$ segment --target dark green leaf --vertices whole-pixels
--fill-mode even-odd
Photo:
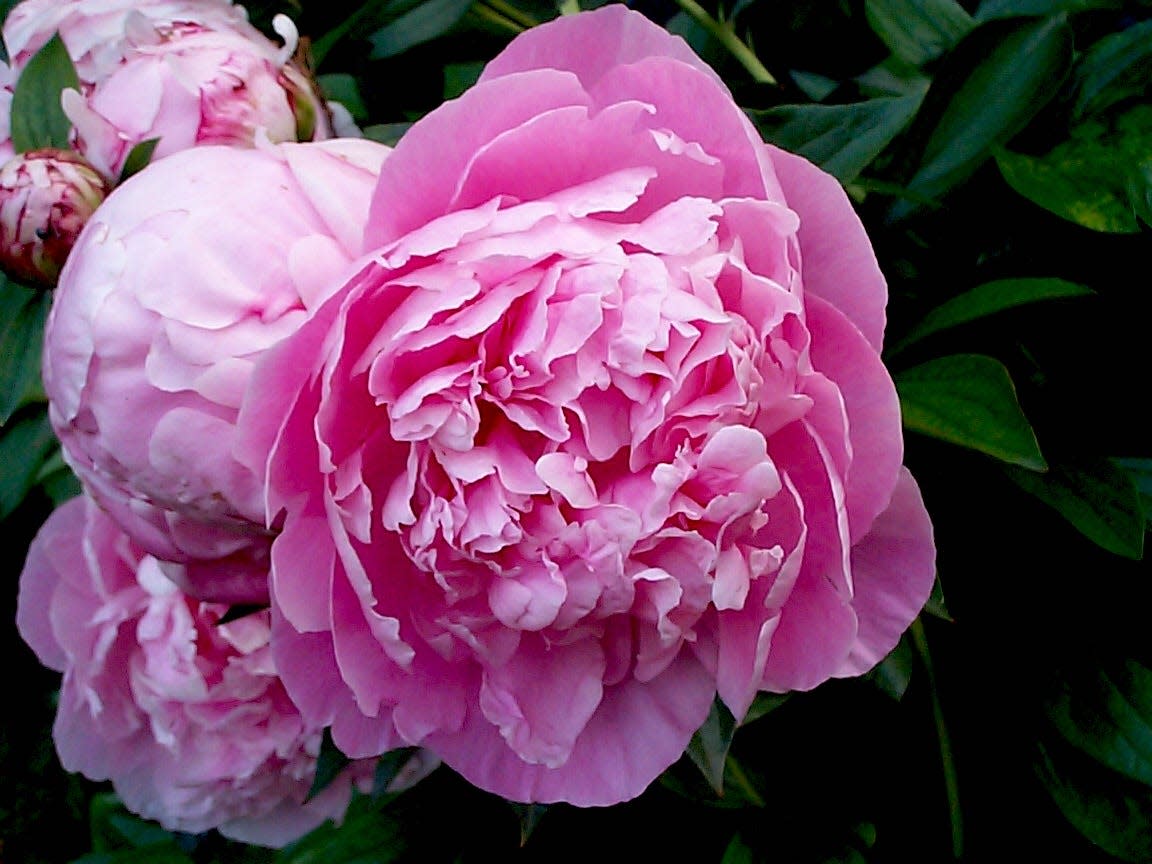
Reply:
[[[1144,92],[1152,81],[1152,20],[1148,20],[1101,39],[1089,49],[1074,68],[1075,97],[1074,112],[1080,116],[1094,114],[1130,96]]]
[[[753,864],[756,860],[752,849],[743,839],[738,833],[731,840],[726,848],[720,864]]]
[[[548,810],[548,804],[524,804],[516,802],[508,802],[515,813],[520,825],[520,847],[525,845]]]
[[[826,98],[840,86],[840,81],[815,73],[798,70],[792,70],[789,74],[792,80],[801,91],[812,101],[819,102]]]
[[[924,608],[924,612],[942,620],[950,622],[955,622],[947,607],[943,591],[943,586],[938,574],[935,579],[928,599]]]
[[[1140,497],[1143,511],[1147,520],[1152,521],[1152,459],[1146,458],[1122,458],[1112,460],[1128,473]]]
[[[277,864],[376,864],[389,864],[403,859],[408,850],[408,833],[400,816],[387,809],[381,810],[365,796],[354,800],[342,825],[337,827],[328,822],[284,849],[277,858]]]
[[[1017,192],[1042,207],[1068,220],[1097,231],[1113,233],[1134,233],[1140,230],[1135,208],[1141,193],[1148,189],[1147,169],[1152,165],[1152,105],[1137,105],[1117,116],[1087,121],[1073,128],[1070,138],[1040,157],[1001,151],[996,158],[1003,177]]]
[[[916,660],[915,652],[907,637],[903,636],[892,651],[875,667],[867,673],[866,677],[882,691],[898,702],[902,699],[910,681]]]
[[[472,4],[473,0],[426,0],[424,2],[394,20],[370,36],[372,46],[371,59],[381,59],[397,55],[417,45],[433,39],[445,33],[458,23]]]
[[[31,414],[26,414],[0,431],[0,519],[4,519],[18,507],[35,483],[35,479],[43,463],[55,445],[55,440],[45,412],[41,410]]]
[[[892,97],[845,105],[784,105],[765,110],[748,112],[765,138],[783,148],[801,154],[835,176],[843,183],[849,183],[901,132],[915,114],[921,102],[919,96]]]
[[[985,26],[964,44],[967,73],[959,76],[959,83],[943,88],[939,79],[928,97],[948,100],[927,141],[920,166],[906,187],[912,195],[936,199],[968,176],[988,158],[994,147],[1010,139],[1056,94],[1070,64],[1072,55],[1072,31],[1062,16],[1006,26],[1001,24]],[[904,200],[893,205],[892,218],[900,219],[916,209],[911,201]]]
[[[857,76],[855,80],[862,94],[869,97],[898,97],[913,96],[922,99],[927,92],[932,80],[917,67],[891,55],[885,60]]]
[[[79,89],[79,80],[73,63],[63,42],[57,34],[52,37],[39,52],[30,59],[16,84],[11,105],[11,139],[17,153],[47,147],[68,148],[71,125],[60,104],[62,91],[66,89]]]
[[[7,280],[0,276],[0,426],[7,422],[14,412],[40,392],[40,366],[44,327],[51,300],[47,292],[36,290]]]
[[[325,728],[323,733],[320,750],[317,759],[316,770],[314,778],[305,800],[310,800],[327,788],[350,763],[350,759],[333,743],[330,728]]]
[[[89,822],[92,835],[92,846],[95,851],[105,853],[115,853],[121,850],[147,850],[158,855],[163,851],[178,852],[176,836],[155,823],[144,819],[128,811],[116,795],[109,793],[93,796],[89,808]],[[121,858],[112,858],[117,862]]]
[[[1008,469],[1009,477],[1023,489],[1056,510],[1085,536],[1108,551],[1131,559],[1141,559],[1143,552],[1145,521],[1139,495],[1128,473],[1110,461],[1102,459],[1085,459],[1075,463],[1065,462],[1054,465],[1044,474]]]
[[[938,332],[1016,307],[1042,301],[1084,296],[1094,294],[1088,287],[1056,278],[1021,278],[1000,280],[982,284],[950,300],[928,313],[894,349],[893,353]]]
[[[975,14],[976,21],[982,23],[987,21],[1017,17],[1042,17],[1064,13],[1069,14],[1097,9],[1119,8],[1122,4],[1122,0],[983,0]]]
[[[400,123],[378,124],[363,128],[365,138],[390,146],[395,146],[413,124],[402,122]]]
[[[195,864],[194,859],[177,848],[127,848],[112,852],[93,852],[74,860],[71,864]]]
[[[735,718],[718,697],[713,703],[710,713],[702,726],[694,735],[687,748],[687,754],[700,770],[718,796],[724,796],[724,774],[727,757],[737,725]]]
[[[368,119],[368,111],[364,103],[357,80],[353,75],[342,73],[335,73],[316,76],[316,82],[324,98],[330,102],[338,102],[346,108],[357,123],[362,123]]]
[[[372,791],[372,796],[378,798],[388,793],[388,788],[401,771],[420,750],[415,747],[400,747],[380,755],[375,768]]]
[[[759,692],[755,697],[741,724],[746,725],[772,712],[787,702],[790,697],[789,693],[779,693]]]
[[[117,185],[121,184],[147,166],[150,162],[160,139],[155,137],[138,142],[131,150],[125,160],[119,177],[117,181]]]
[[[81,494],[82,489],[79,481],[62,457],[61,452],[57,447],[45,461],[37,473],[34,482],[43,488],[56,506],[58,506],[68,500]]]
[[[1019,405],[1008,370],[997,360],[983,355],[963,354],[938,358],[900,373],[896,378],[905,427],[910,430],[979,451],[1003,461],[1038,471],[1044,470],[1046,465],[1033,432]]]
[[[485,64],[480,62],[448,64],[444,69],[444,84],[443,95],[445,100],[455,99],[475,84],[483,70]]]
[[[866,0],[865,10],[869,24],[894,55],[914,66],[920,66],[938,57],[956,45],[974,26],[973,18],[954,0]]]

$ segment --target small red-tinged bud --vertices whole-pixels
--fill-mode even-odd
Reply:
[[[109,183],[80,155],[67,150],[41,149],[19,154],[0,167],[0,266],[9,276],[29,284],[53,288],[64,263],[84,225],[111,190]]]

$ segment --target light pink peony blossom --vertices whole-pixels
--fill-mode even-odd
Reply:
[[[311,721],[333,724],[335,743],[358,758],[404,743],[422,743],[477,785],[514,800],[604,805],[634,797],[680,756],[717,695],[741,718],[758,690],[787,691],[866,671],[889,651],[924,603],[935,575],[932,529],[913,478],[902,468],[902,435],[897,394],[880,357],[887,290],[865,232],[837,181],[800,158],[763,144],[717,76],[681,41],[618,4],[537,27],[513,41],[470,91],[419,121],[382,168],[366,235],[373,257],[303,326],[260,360],[239,419],[239,453],[268,479],[268,517],[284,527],[272,546],[273,646],[289,691]]]
[[[73,145],[108,178],[118,177],[133,146],[156,137],[155,159],[198,144],[251,145],[262,136],[274,142],[317,140],[331,137],[332,128],[327,109],[310,79],[291,60],[299,39],[295,26],[287,16],[278,15],[273,23],[285,44],[279,47],[248,23],[243,7],[218,0],[156,0],[135,5],[116,0],[71,0],[48,3],[26,0],[15,8],[5,23],[4,33],[17,77],[32,56],[59,30],[80,77],[81,91],[65,90],[62,105],[73,125]]]
[[[15,152],[11,139],[11,106],[14,90],[14,77],[11,68],[0,60],[0,164],[11,159]]]
[[[267,846],[282,846],[329,819],[341,819],[355,785],[364,790],[372,783],[373,763],[353,763],[327,788],[305,803],[316,772],[322,731],[303,720],[279,681],[271,653],[268,612],[255,613],[224,624],[219,621],[228,607],[190,599],[161,573],[156,559],[146,555],[90,500],[77,497],[53,513],[33,543],[21,578],[17,623],[23,637],[47,666],[65,673],[53,735],[63,767],[97,780],[110,779],[127,808],[174,831],[202,832],[216,827],[230,837]],[[420,753],[394,782],[394,791],[414,782],[436,766],[431,756]]]
[[[87,161],[72,151],[41,149],[27,152],[13,158],[0,167],[0,269],[17,279],[50,288],[55,285],[59,274],[84,225],[110,191],[109,184]]]
[[[68,460],[88,489],[146,552],[185,565],[178,576],[184,588],[204,598],[232,602],[266,600],[268,532],[264,529],[263,479],[232,458],[233,427],[253,367],[263,352],[294,331],[339,283],[340,272],[358,255],[372,187],[388,148],[363,140],[336,140],[243,150],[219,147],[196,147],[155,163],[117,189],[89,222],[62,273],[46,330],[43,372],[50,417]],[[203,560],[229,558],[234,579],[226,583],[217,564]]]

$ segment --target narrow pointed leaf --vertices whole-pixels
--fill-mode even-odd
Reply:
[[[11,103],[11,139],[17,153],[44,147],[68,148],[71,125],[61,106],[61,94],[64,89],[79,89],[80,84],[74,65],[63,42],[57,33],[28,62],[16,84]]]
[[[474,0],[427,0],[369,36],[372,47],[371,59],[382,59],[400,54],[417,45],[435,38],[445,33],[461,20]]]
[[[350,759],[336,747],[333,741],[330,730],[326,728],[323,733],[320,750],[318,755],[315,776],[305,800],[310,800],[327,788],[350,763]]]
[[[118,185],[143,169],[149,164],[160,140],[159,138],[151,138],[139,142],[130,150],[124,162],[117,184]]]
[[[897,57],[915,66],[920,66],[938,57],[956,45],[975,26],[972,17],[954,0],[866,0],[865,9],[868,21],[873,30]]]
[[[725,765],[737,724],[732,714],[720,700],[716,699],[706,720],[690,741],[687,751],[688,756],[699,769],[719,797],[724,795],[724,777]]]
[[[1019,405],[1008,370],[996,359],[982,355],[962,354],[938,358],[900,373],[896,378],[905,427],[910,430],[987,454],[1003,461],[1037,471],[1045,470],[1046,465],[1031,427]]]
[[[1152,20],[1146,20],[1101,39],[1087,51],[1074,70],[1075,95],[1074,112],[1081,117],[1096,113],[1130,96],[1138,95],[1147,89],[1152,78]]]
[[[51,301],[49,294],[7,280],[0,276],[0,425],[5,424],[16,410],[37,394],[40,388],[40,367],[44,327]]]
[[[1009,476],[1019,486],[1057,511],[1085,536],[1106,550],[1131,559],[1140,559],[1143,555],[1145,519],[1138,491],[1126,470],[1106,459],[1083,459],[1076,462],[1061,462],[1044,474],[1008,469]]]

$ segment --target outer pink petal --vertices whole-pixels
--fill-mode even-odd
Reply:
[[[693,734],[706,719],[715,695],[715,680],[691,653],[683,651],[663,674],[643,684],[630,677],[618,685],[605,688],[603,701],[576,742],[568,762],[555,769],[525,763],[506,746],[497,729],[476,712],[471,712],[460,735],[431,735],[426,744],[473,784],[515,801],[546,803],[564,801],[580,806],[607,806],[636,797],[684,752]]]
[[[857,326],[877,352],[881,351],[886,318],[887,286],[864,228],[839,182],[803,158],[770,145],[765,145],[789,206],[800,215],[799,236],[803,260],[802,271],[806,293],[823,298],[842,311]]]
[[[58,671],[63,671],[68,663],[68,657],[54,635],[51,620],[52,599],[61,577],[61,564],[71,560],[74,567],[84,567],[82,547],[86,501],[82,498],[75,498],[53,512],[34,540],[29,550],[20,579],[17,612],[17,627],[23,639],[33,650],[43,664]]]
[[[862,674],[870,669],[890,652],[926,602],[935,577],[935,550],[932,525],[915,480],[905,468],[901,474],[890,504],[873,525],[870,533],[852,548],[852,559],[855,591],[853,605],[859,619],[857,638],[846,661],[836,673],[836,677],[848,677]]]
[[[600,9],[573,16],[563,16],[527,32],[516,39],[497,57],[486,66],[480,82],[519,72],[537,69],[554,69],[574,72],[586,88],[593,87],[605,71],[620,65],[627,65],[651,56],[669,57],[691,65],[720,82],[715,72],[697,56],[682,38],[672,35],[643,16],[619,4],[611,4]]]

